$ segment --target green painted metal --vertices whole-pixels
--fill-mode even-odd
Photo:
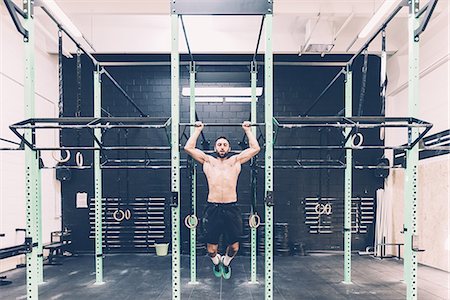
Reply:
[[[172,227],[172,299],[180,299],[181,295],[180,264],[180,208],[179,204],[180,192],[180,176],[179,172],[180,168],[179,164],[180,162],[179,157],[180,153],[179,146],[179,51],[178,38],[179,32],[178,15],[174,13],[171,17],[171,116],[172,120],[171,125],[171,185],[172,197],[176,196],[176,200],[172,201],[171,215]]]
[[[344,178],[344,283],[349,284],[351,283],[351,210],[352,188],[352,149],[346,149],[346,166]],[[352,72],[347,68],[345,80],[345,117],[352,117]],[[346,128],[345,131],[347,137],[350,132],[351,128]],[[348,139],[346,146],[351,146],[351,139]]]
[[[37,152],[25,147],[25,162],[26,216],[26,232],[27,236],[32,238],[33,243],[39,240],[39,230],[40,226],[39,221],[39,199],[38,176],[39,174]],[[28,39],[24,39],[25,45],[25,67],[24,94],[25,118],[35,118],[35,53],[34,49],[35,45],[34,22],[32,15],[33,9],[33,2],[30,0],[24,2],[24,11],[28,17],[24,19],[23,25],[29,34]],[[33,252],[26,254],[26,271],[27,299],[38,299],[38,283],[40,282],[39,269],[38,248],[33,246]],[[32,140],[35,131],[26,130],[24,134],[28,140]]]
[[[415,247],[413,239],[417,238],[418,226],[417,221],[418,199],[418,142],[412,149],[406,151],[406,161],[407,161],[405,173],[404,212],[404,275],[405,282],[407,286],[407,300],[418,299],[417,274],[418,267],[417,262],[417,254],[414,250]],[[418,117],[419,113],[419,37],[416,38],[414,33],[420,23],[416,16],[419,11],[419,0],[409,1],[408,34],[409,79],[408,86],[408,108],[410,117]],[[409,132],[409,142],[415,139],[419,136],[419,128],[412,128]]]
[[[190,228],[190,284],[194,284],[198,283],[196,279],[196,233],[197,227]],[[196,119],[195,114],[196,110],[195,103],[195,62],[191,62],[190,67],[190,123],[195,123]],[[191,202],[192,209],[191,210],[191,214],[196,216],[196,164],[194,160],[192,167],[193,167],[192,174],[191,183],[192,187]],[[192,125],[190,128],[190,134],[192,135],[195,129]]]
[[[41,182],[42,175],[41,169],[38,167],[36,181],[35,179],[37,194],[36,220],[37,228],[37,238],[38,236],[37,243],[38,243],[37,248],[37,265],[38,283],[44,283],[43,266],[43,253],[42,230],[42,180]],[[40,152],[36,151],[36,157],[38,166],[39,166],[39,153]]]
[[[94,151],[94,184],[95,206],[95,256],[96,284],[103,284],[103,254],[102,225],[102,172],[100,166],[100,151]],[[94,117],[98,118],[101,117],[101,75],[98,65],[97,69],[94,73]],[[97,127],[94,131],[95,137],[101,142],[101,129]],[[98,147],[101,145],[96,145],[95,140],[93,145]]]
[[[272,25],[273,19],[272,15],[266,15],[265,24],[265,36],[266,40],[265,47],[265,115],[266,137],[265,162],[265,193],[266,197],[273,193],[273,109],[273,60],[272,37]],[[273,207],[266,202],[265,205],[265,299],[273,299]]]
[[[257,68],[256,61],[251,62],[251,91],[252,95],[251,106],[251,123],[257,123],[257,99],[256,94],[257,72]],[[250,283],[255,284],[257,283],[257,228],[250,228],[251,238],[251,278]],[[254,125],[251,130],[256,137],[257,134],[257,129]],[[256,213],[252,209],[252,214]],[[254,194],[253,197],[257,197]],[[249,224],[245,224],[246,227]]]

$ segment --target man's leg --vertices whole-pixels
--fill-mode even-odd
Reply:
[[[231,261],[235,256],[237,253],[239,249],[239,244],[240,243],[236,242],[227,247],[226,254],[223,258],[222,260],[223,264],[223,275],[224,279],[229,279],[231,276],[231,269],[230,265]]]
[[[226,252],[226,254],[223,259],[223,262],[225,266],[229,266],[231,262],[231,261],[235,256],[237,253],[239,249],[239,242],[235,242],[227,247]]]
[[[210,257],[212,261],[215,265],[218,265],[220,261],[221,255],[217,253],[218,249],[218,244],[209,244],[208,242],[207,246],[207,250]]]
[[[221,277],[222,275],[221,259],[221,255],[217,253],[218,249],[218,244],[209,244],[208,242],[207,246],[207,250],[210,257],[214,265],[213,269],[215,277]]]

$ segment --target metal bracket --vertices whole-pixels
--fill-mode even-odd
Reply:
[[[27,14],[10,0],[3,0],[13,21],[15,26],[19,33],[23,36],[24,40],[24,41],[28,41],[29,33],[23,26],[20,22],[18,18],[17,13],[19,14],[25,19],[27,18]]]
[[[25,243],[24,241],[25,249],[25,250],[23,254],[30,253],[32,252],[32,248],[37,246],[37,243],[33,244],[32,242],[32,238],[30,237],[25,237]]]
[[[250,68],[250,72],[253,73],[258,73],[258,68],[256,60],[253,60],[251,63]]]
[[[268,206],[274,206],[274,202],[273,191],[267,191],[267,193],[265,199],[265,204]]]
[[[189,64],[189,72],[192,73],[196,73],[196,65],[194,61],[191,61]]]
[[[415,30],[414,34],[416,39],[419,38],[420,34],[424,32],[428,24],[432,14],[437,4],[438,0],[431,0],[416,14],[416,18],[418,18],[423,14],[425,13],[424,17],[419,27]]]
[[[171,197],[170,203],[170,207],[178,207],[178,192],[172,192]]]
[[[424,249],[420,249],[418,245],[414,245],[416,244],[414,243],[418,241],[418,236],[416,235],[412,235],[411,238],[411,250],[414,252],[423,252],[426,250]]]

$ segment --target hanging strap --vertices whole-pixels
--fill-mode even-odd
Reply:
[[[357,116],[361,116],[363,112],[363,106],[365,98],[366,89],[367,81],[368,61],[368,52],[367,47],[364,51],[364,62],[362,70],[362,80],[360,93],[359,102],[358,112]]]
[[[198,219],[194,211],[194,203],[191,201],[190,205],[189,214],[185,217],[184,222],[185,226],[190,229],[195,228],[198,224]],[[190,193],[191,197],[193,197],[194,189],[194,187],[192,183],[194,178],[195,164],[195,163],[194,159],[190,156],[188,156],[187,161],[186,159],[188,174],[188,176],[190,184]]]
[[[380,111],[381,116],[385,116],[386,91],[388,82],[387,75],[387,63],[386,42],[386,32],[384,28],[382,31],[382,47],[381,60],[380,81],[380,93],[381,109],[381,113]],[[381,126],[380,131],[380,139],[384,141],[385,133],[385,128]]]
[[[251,228],[255,228],[259,227],[260,223],[260,218],[258,214],[257,213],[257,181],[258,173],[257,156],[254,156],[251,160],[251,172],[250,176],[251,184],[251,212],[249,218],[249,225]]]
[[[76,66],[76,71],[77,85],[76,104],[76,110],[75,117],[81,117],[81,87],[82,89],[81,82],[81,70],[82,66],[81,61],[81,49],[79,48],[77,49]]]
[[[81,117],[81,63],[81,49],[79,48],[77,49],[76,64],[76,73],[77,83],[76,104],[76,108],[75,117]],[[81,151],[80,151],[76,153],[76,158],[77,158],[76,162],[78,167],[82,167],[83,165],[83,155]],[[79,128],[77,131],[77,146],[80,146],[81,135],[81,131]]]
[[[59,89],[59,102],[58,100],[59,116],[60,118],[63,117],[63,59],[63,55],[62,51],[63,47],[62,32],[61,28],[59,28],[58,33],[58,69]]]

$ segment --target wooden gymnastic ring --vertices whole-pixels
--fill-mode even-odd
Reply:
[[[56,157],[55,153],[60,150],[54,150],[56,151],[52,151],[52,155],[53,159],[59,163],[64,163],[70,160],[71,156],[71,154],[69,150],[64,150],[66,153],[66,157],[64,158],[60,157]]]
[[[117,222],[121,222],[125,217],[125,214],[123,210],[119,209],[118,208],[115,212],[114,210],[113,216],[114,220],[119,221]],[[119,214],[120,212],[121,216],[120,218],[118,217],[117,217],[118,212]]]
[[[249,226],[252,228],[258,228],[261,222],[261,220],[260,216],[256,213],[249,215]]]
[[[82,167],[84,162],[83,155],[81,152],[77,152],[76,154],[75,161],[76,159],[76,164],[78,167]]]
[[[130,220],[132,215],[131,211],[128,209],[126,209],[124,215],[125,215],[125,219],[128,220]]]
[[[194,215],[187,215],[184,220],[184,223],[187,228],[191,229],[197,227],[198,223],[198,218]],[[192,222],[193,219],[193,224]]]
[[[352,147],[353,147],[357,148],[361,146],[364,140],[364,135],[363,137],[362,133],[358,132],[356,133],[352,136],[351,141]],[[355,144],[355,141],[358,136],[359,140],[357,144]]]

